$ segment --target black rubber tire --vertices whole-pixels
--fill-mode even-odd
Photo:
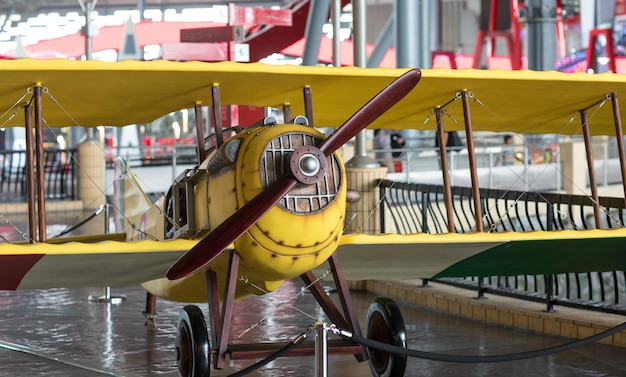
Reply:
[[[401,312],[395,301],[387,297],[377,297],[371,303],[368,310],[366,320],[367,325],[366,338],[396,346],[406,348],[406,334],[404,322]],[[367,347],[370,368],[374,377],[403,377],[406,369],[407,355],[394,354]]]
[[[176,342],[176,361],[180,377],[191,377],[210,376],[209,340],[206,323],[202,312],[200,308],[194,305],[186,305],[180,313],[178,318]]]

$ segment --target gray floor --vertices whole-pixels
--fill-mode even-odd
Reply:
[[[0,376],[45,376],[177,376],[173,347],[178,313],[183,304],[158,300],[157,331],[147,331],[143,321],[144,293],[139,287],[112,289],[113,295],[126,295],[126,301],[118,305],[90,303],[87,296],[102,294],[101,289],[27,291],[23,292],[0,292]],[[466,355],[513,353],[557,345],[568,340],[508,330],[413,307],[401,305],[407,328],[409,346],[414,349]],[[406,376],[626,376],[626,350],[595,344],[549,357],[493,364],[458,364],[409,358]],[[248,342],[290,340],[323,316],[310,294],[300,294],[300,285],[289,282],[272,295],[244,300],[237,303],[233,334],[241,337],[237,341]],[[249,376],[315,376],[314,358],[309,357],[279,359]],[[368,363],[359,363],[351,356],[330,356],[329,376],[370,376]],[[362,325],[369,302],[374,296],[357,291],[354,296]],[[252,361],[239,361],[220,371],[211,370],[211,375],[218,376],[228,375],[250,365]]]

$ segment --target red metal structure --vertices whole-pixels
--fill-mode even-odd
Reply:
[[[511,69],[518,70],[522,68],[522,61],[519,14],[520,5],[517,0],[502,1],[494,0],[482,1],[482,17],[479,30],[477,35],[474,54],[473,68],[480,68],[482,56],[487,43],[491,46],[490,56],[495,56],[495,38],[502,38],[506,41],[508,55],[511,62]],[[484,18],[488,13],[488,19]]]

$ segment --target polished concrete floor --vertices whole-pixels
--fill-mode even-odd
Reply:
[[[177,376],[174,349],[176,322],[182,304],[157,300],[157,328],[153,332],[145,327],[143,315],[145,293],[138,287],[112,289],[113,296],[124,295],[127,299],[118,305],[89,302],[88,297],[103,294],[100,288],[75,290],[61,289],[15,292],[0,291],[0,376]],[[502,354],[538,349],[565,343],[569,340],[522,332],[462,319],[400,303],[406,324],[409,348],[442,353],[473,355]],[[457,364],[409,358],[405,376],[626,376],[626,350],[598,344],[594,344],[559,354],[533,359],[492,364]],[[300,284],[289,282],[271,295],[243,300],[236,304],[233,332],[239,342],[289,341],[317,320],[324,320],[323,314],[310,294],[301,292]],[[314,357],[280,358],[249,376],[315,376]],[[359,363],[351,356],[330,356],[328,376],[371,376],[367,362]],[[373,296],[364,292],[354,292],[353,297],[363,326],[366,310]],[[244,368],[255,360],[234,362],[222,371],[211,370],[212,376],[226,376]]]

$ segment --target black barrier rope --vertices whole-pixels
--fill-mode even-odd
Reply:
[[[302,333],[295,338],[284,346],[267,357],[243,369],[242,370],[228,376],[229,377],[240,377],[250,373],[264,366],[285,354],[300,344],[306,339],[308,330],[306,332]]]
[[[350,333],[349,331],[331,326],[331,331],[335,334],[365,346],[391,353],[404,355],[417,358],[439,361],[462,363],[485,363],[511,361],[546,356],[552,354],[569,350],[592,343],[626,329],[626,321],[624,323],[595,335],[582,339],[561,345],[543,349],[510,354],[479,356],[453,355],[421,351],[397,346],[372,340]]]
[[[91,220],[97,216],[104,210],[104,206],[101,206],[93,212],[90,216],[78,223],[72,226],[67,227],[67,228],[60,233],[53,237],[51,238],[58,238],[63,236],[75,230]],[[105,219],[106,222],[109,219]]]

